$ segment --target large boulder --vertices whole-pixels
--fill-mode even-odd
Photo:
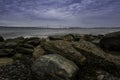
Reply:
[[[101,38],[100,45],[104,50],[116,51],[120,51],[120,30],[119,32],[115,32],[107,34],[103,37],[103,38],[102,40]]]
[[[87,62],[92,63],[90,64],[94,66],[94,68],[98,67],[96,68],[101,68],[110,72],[118,76],[120,76],[120,57],[119,56],[115,56],[110,54],[105,53],[102,49],[99,48],[95,45],[87,41],[81,40],[82,41],[73,43],[74,48],[79,51],[81,51],[79,52],[87,58]]]
[[[73,78],[74,78],[76,74],[79,69],[73,62],[57,54],[48,54],[50,55],[46,55],[41,57],[34,62],[32,66],[32,73],[33,71],[35,78],[36,76],[36,80],[49,80],[47,79],[52,80],[73,80]]]
[[[66,41],[62,40],[57,40],[55,41],[48,41],[41,43],[41,47],[45,50],[47,54],[54,54],[52,53],[58,54],[67,58],[67,59],[71,59],[69,60],[73,61],[78,65],[80,65],[84,63],[86,59],[82,54],[72,47],[71,42]]]

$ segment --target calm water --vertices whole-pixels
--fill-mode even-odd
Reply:
[[[50,35],[66,34],[70,33],[85,34],[96,34],[94,35],[99,34],[104,34],[117,31],[120,31],[120,29],[41,29],[27,28],[0,28],[0,35],[1,35],[5,38],[12,38],[21,36],[28,37],[32,36],[43,37]]]

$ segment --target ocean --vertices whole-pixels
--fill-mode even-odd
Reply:
[[[14,27],[10,28],[2,27],[0,29],[0,35],[4,37],[5,38],[13,38],[22,36],[25,37],[34,37],[32,36],[39,37],[46,37],[50,35],[59,35],[72,33],[79,34],[91,34],[95,35],[100,34],[104,34],[117,31],[120,31],[120,29],[48,29],[50,28],[46,29],[34,28],[15,28],[17,27],[13,28]]]

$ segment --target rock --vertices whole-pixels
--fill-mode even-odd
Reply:
[[[73,78],[74,78],[76,74],[79,69],[73,62],[57,54],[48,54],[50,55],[46,55],[41,57],[34,62],[32,66],[32,71],[37,79],[38,80],[49,80],[47,79],[52,80],[73,80]]]
[[[47,41],[42,43],[41,46],[46,52],[47,53],[49,54],[53,53],[51,54],[55,53],[56,55],[56,53],[67,58],[68,59],[75,62],[78,66],[79,65],[83,64],[86,60],[86,58],[82,55],[81,54],[81,53],[75,50],[72,46],[70,42],[61,40],[57,40],[55,41]]]
[[[15,40],[19,40],[23,41],[24,39],[25,38],[21,36],[16,38],[15,39]]]
[[[79,41],[81,38],[82,37],[78,34],[69,34],[64,36],[64,40],[69,41]]]
[[[100,46],[105,50],[116,51],[120,51],[120,30],[119,32],[115,32],[107,34],[102,38],[100,42]]]
[[[25,43],[18,46],[22,47],[31,49],[35,49],[33,48],[35,47],[29,44]]]
[[[14,60],[18,60],[22,59],[23,55],[24,54],[17,53],[12,57]]]
[[[3,49],[5,46],[5,42],[0,42],[0,49]]]
[[[54,35],[47,37],[51,40],[60,40],[73,41],[79,41],[81,37],[79,34],[68,34],[66,35]]]
[[[99,46],[100,40],[101,39],[97,39],[90,42],[92,42],[92,43],[98,46]]]
[[[0,58],[0,66],[12,64],[13,63],[13,59],[9,58]]]
[[[11,41],[13,42],[6,42],[5,44],[5,48],[16,48],[18,45],[18,43],[16,42]]]
[[[113,75],[105,71],[97,70],[99,71],[96,71],[97,76],[97,80],[120,80],[120,77],[113,76]]]
[[[7,39],[5,40],[6,44],[8,42],[12,42],[19,43],[17,44],[23,43],[24,39],[24,37],[19,37],[11,39]]]
[[[63,40],[63,36],[57,35],[52,35],[47,37],[51,40]]]
[[[87,41],[91,41],[95,39],[95,36],[88,34],[84,35],[83,34],[83,39]]]
[[[17,47],[16,49],[17,53],[28,54],[32,54],[34,50],[35,49],[31,49],[22,47]]]
[[[34,46],[38,46],[40,43],[40,38],[34,37],[30,37],[32,38],[26,38],[24,41],[24,43],[27,43]]]
[[[13,56],[16,52],[12,49],[0,49],[0,57],[6,57]]]
[[[88,69],[89,67],[88,68],[81,71],[78,76],[78,80],[120,80],[120,77],[115,76],[105,71],[101,70],[95,70],[92,68]],[[91,70],[90,71],[90,69],[91,69]],[[87,72],[87,70],[88,70],[88,71]]]
[[[38,58],[43,55],[44,55],[45,52],[40,45],[38,46],[34,49],[33,56],[34,58]]]
[[[34,80],[30,77],[32,77],[30,67],[25,64],[24,65],[21,61],[18,61],[14,62],[14,63],[9,65],[3,66],[0,67],[0,80]]]
[[[0,37],[0,42],[3,42],[4,40],[4,39],[1,35]]]
[[[101,49],[99,48],[95,45],[87,41],[81,40],[82,41],[73,43],[74,48],[79,51],[80,51],[80,53],[86,57],[89,63],[91,63],[91,65],[95,65],[96,67],[101,68],[115,75],[120,76],[120,57],[118,56],[114,56],[106,53]]]

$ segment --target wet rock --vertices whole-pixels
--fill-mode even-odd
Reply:
[[[0,67],[0,80],[32,80],[32,79],[31,76],[32,78],[31,72],[29,66],[26,66],[28,65],[21,63],[23,62],[18,61],[17,62],[13,62],[15,63],[9,65],[3,66]]]
[[[5,44],[5,48],[16,48],[18,45],[18,43],[16,42],[11,41],[13,42],[6,42]]]
[[[5,42],[0,42],[0,49],[3,49],[5,46]]]
[[[22,47],[17,47],[16,49],[17,53],[28,54],[32,54],[34,50],[35,49],[31,49]]]
[[[4,39],[1,35],[0,37],[0,42],[3,42],[4,40]]]
[[[0,49],[0,57],[8,57],[14,55],[16,52],[12,49]]]
[[[54,41],[48,41],[41,44],[41,46],[48,54],[52,54],[55,53],[56,55],[56,53],[67,58],[67,59],[71,59],[70,60],[75,62],[75,63],[79,65],[83,64],[86,60],[86,58],[82,55],[81,54],[81,53],[75,50],[72,46],[70,42],[61,40],[58,40]]]
[[[13,59],[11,58],[0,58],[0,66],[12,64],[13,63]]]
[[[35,47],[29,44],[25,43],[18,46],[22,47],[31,49],[35,49],[33,48]]]
[[[24,40],[24,44],[25,43],[35,46],[38,46],[40,43],[40,38],[34,37],[30,37],[32,38],[27,38]]]
[[[73,62],[57,54],[48,54],[50,55],[46,55],[41,57],[34,62],[32,66],[32,71],[37,79],[38,80],[49,80],[47,79],[52,80],[73,80],[76,74],[79,69]]]
[[[107,34],[103,37],[103,38],[102,40],[101,38],[100,45],[104,50],[116,51],[120,51],[120,30],[119,32],[115,32]]]
[[[94,65],[96,67],[101,68],[115,75],[120,76],[120,57],[118,56],[114,56],[106,53],[101,49],[99,48],[95,45],[87,41],[82,40],[79,42],[73,43],[74,48],[79,51],[80,51],[80,53],[86,57],[89,63],[91,63],[91,65]]]
[[[38,58],[43,55],[44,55],[45,52],[41,46],[40,45],[38,46],[34,49],[33,56],[34,58]]]

